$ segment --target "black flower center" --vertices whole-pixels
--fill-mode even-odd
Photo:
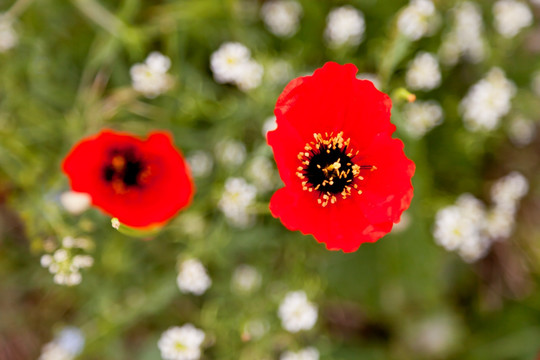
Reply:
[[[376,166],[366,165],[358,165],[354,163],[353,159],[356,154],[350,148],[350,139],[344,140],[342,131],[335,136],[326,133],[324,137],[320,134],[314,134],[315,141],[306,144],[303,151],[298,154],[298,158],[301,162],[302,166],[298,167],[297,175],[302,181],[302,185],[304,190],[311,192],[315,190],[319,193],[318,203],[324,207],[329,204],[334,204],[340,196],[344,199],[351,195],[352,191],[356,191],[360,194],[362,191],[358,189],[358,185],[354,181],[364,179],[360,174],[360,170],[374,170]]]
[[[103,177],[105,181],[111,184],[116,193],[125,193],[129,188],[140,187],[144,182],[145,178],[148,173],[148,166],[145,162],[140,154],[137,154],[136,150],[131,148],[127,148],[123,149],[114,149],[110,151],[106,164],[103,168]]]
[[[334,194],[341,193],[345,187],[354,180],[352,159],[347,154],[347,148],[346,146],[341,149],[323,146],[320,149],[311,151],[311,158],[309,164],[304,169],[304,173],[310,185],[320,192]]]

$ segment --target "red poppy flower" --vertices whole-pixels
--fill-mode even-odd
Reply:
[[[83,139],[75,145],[63,161],[62,169],[69,178],[74,191],[88,193],[91,197],[93,204],[108,214],[119,219],[122,224],[136,228],[146,228],[162,225],[190,203],[194,192],[194,187],[189,170],[179,150],[174,147],[171,136],[165,132],[152,132],[145,141],[126,133],[120,133],[105,129],[97,135]]]
[[[408,208],[413,195],[411,180],[416,165],[404,155],[402,141],[390,137],[396,128],[390,121],[391,100],[387,95],[377,90],[370,81],[356,79],[357,68],[351,64],[341,65],[329,62],[311,76],[300,77],[291,81],[277,100],[275,111],[278,126],[276,130],[268,133],[267,140],[273,150],[280,176],[285,185],[271,197],[270,210],[274,217],[280,218],[285,227],[312,235],[331,250],[355,251],[363,242],[374,242],[390,231],[394,223],[399,222],[402,212]]]

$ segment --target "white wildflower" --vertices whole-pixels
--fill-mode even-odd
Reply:
[[[518,172],[513,172],[495,182],[491,189],[493,207],[486,211],[483,203],[469,194],[465,194],[459,197],[455,205],[444,208],[437,212],[434,233],[436,242],[450,251],[457,251],[466,262],[474,262],[485,255],[493,242],[508,238],[513,230],[517,205],[519,201],[528,191],[528,181]]]
[[[258,86],[262,80],[263,70],[261,65],[251,59],[251,52],[243,45],[237,42],[228,42],[221,45],[220,48],[211,55],[210,64],[216,82],[221,83],[231,83],[236,85],[243,91],[249,90]]]
[[[247,174],[248,178],[252,181],[259,191],[264,192],[272,190],[276,187],[278,178],[277,173],[274,168],[273,162],[269,160],[266,156],[255,156],[251,161],[249,165],[247,170]]]
[[[191,324],[186,324],[181,327],[172,327],[170,328],[162,334],[158,342],[158,347],[161,353],[161,357],[165,360],[196,360],[200,358],[201,354],[201,345],[203,342],[206,334],[201,330],[196,328]]]
[[[443,120],[443,112],[441,106],[435,101],[414,101],[416,102],[406,104],[404,110],[404,120],[403,125],[405,130],[414,138],[419,138],[423,136],[434,127],[441,124]]]
[[[278,315],[281,320],[283,328],[288,331],[294,333],[303,330],[309,330],[315,325],[318,315],[317,307],[307,299],[307,294],[303,291],[288,292],[280,305],[278,311]]]
[[[225,186],[225,190],[218,204],[219,209],[223,212],[227,220],[231,225],[243,228],[250,226],[253,221],[253,215],[248,212],[248,209],[254,201],[257,193],[256,187],[248,183],[242,178],[230,178],[226,180]]]
[[[445,315],[437,315],[426,319],[415,325],[408,333],[409,341],[416,354],[421,354],[430,358],[441,358],[451,350],[458,340],[458,334],[456,330],[457,325],[452,317]]]
[[[432,54],[425,52],[421,52],[409,63],[406,75],[406,82],[408,87],[414,90],[430,90],[439,86],[441,82],[441,75],[437,58]]]
[[[525,3],[514,0],[498,0],[493,6],[493,13],[495,18],[495,22],[494,24],[497,31],[503,36],[507,38],[511,38],[518,34],[520,30],[533,24],[533,15],[529,7]]]
[[[438,211],[436,215],[434,234],[435,239],[437,244],[441,245],[449,251],[453,251],[459,248],[464,240],[467,236],[476,234],[476,227],[468,221],[463,221],[463,217],[459,207],[455,206],[448,206]]]
[[[344,45],[355,46],[361,43],[365,30],[365,22],[363,13],[350,5],[346,5],[332,10],[327,17],[327,23],[325,31],[325,36],[330,46],[337,47]]]
[[[18,36],[13,27],[13,20],[9,17],[0,13],[0,53],[5,52],[12,48],[16,46],[18,42]]]
[[[67,236],[62,239],[62,247],[67,248],[74,248],[76,244],[76,242],[74,238],[70,236]]]
[[[204,151],[200,150],[189,154],[186,159],[189,165],[191,172],[194,177],[204,177],[210,174],[212,170],[213,164],[213,160],[210,154]]]
[[[72,360],[81,353],[84,346],[85,340],[84,336],[78,327],[65,327],[54,339],[54,340],[44,345],[40,356],[37,360]]]
[[[238,266],[234,271],[232,277],[232,281],[231,285],[234,290],[241,293],[249,293],[254,291],[260,287],[261,283],[261,274],[252,266],[247,265],[243,264]]]
[[[397,25],[400,32],[408,38],[414,41],[426,36],[432,35],[438,25],[438,21],[435,6],[430,0],[411,0],[408,6],[405,7],[400,13],[397,21]]]
[[[241,142],[229,139],[224,139],[217,143],[215,147],[215,152],[216,158],[219,162],[227,167],[233,168],[238,166],[242,164],[245,160],[246,156],[246,152],[245,145]]]
[[[82,277],[80,273],[80,269],[92,267],[93,263],[93,258],[88,255],[73,255],[72,250],[68,251],[69,248],[59,248],[52,254],[43,254],[40,260],[41,266],[48,269],[50,273],[54,275],[52,280],[57,284],[71,286],[79,284],[82,280]],[[67,240],[66,243],[70,243]],[[73,246],[74,249],[77,246]]]
[[[536,135],[536,126],[534,122],[528,119],[521,117],[516,117],[511,120],[508,126],[508,136],[513,145],[517,147],[523,147],[529,145],[534,139]]]
[[[39,356],[38,360],[73,360],[74,356],[65,349],[55,342],[51,342],[44,345]]]
[[[228,42],[221,45],[219,49],[211,55],[211,67],[215,80],[219,83],[233,83],[240,77],[243,70],[242,68],[244,64],[250,60],[251,56],[250,50],[240,43],[234,42]]]
[[[509,209],[505,207],[495,206],[489,211],[487,215],[486,221],[487,221],[486,227],[486,231],[489,237],[494,240],[506,239],[511,235],[514,228],[515,220],[515,214],[513,209]]]
[[[299,25],[299,21],[302,14],[302,7],[297,1],[287,0],[272,0],[264,3],[261,9],[261,16],[267,28],[276,35],[282,37],[289,37],[293,35],[297,32]]]
[[[308,347],[296,352],[286,351],[280,356],[280,360],[319,360],[319,353],[317,349],[313,347]]]
[[[276,117],[274,116],[270,116],[272,117],[267,118],[264,123],[262,129],[262,133],[265,138],[266,138],[268,132],[277,129],[277,124]]]
[[[72,356],[76,356],[81,353],[84,347],[85,343],[85,338],[82,332],[79,328],[72,326],[67,326],[69,327],[64,327],[56,337],[54,341],[62,348],[72,355]]]
[[[511,172],[511,173],[497,180],[491,187],[491,198],[494,205],[487,217],[488,222],[486,231],[492,239],[497,240],[508,238],[512,233],[515,223],[515,216],[520,200],[527,194],[529,187],[528,181],[523,175],[518,172]]]
[[[494,183],[491,189],[491,198],[496,207],[505,208],[513,212],[516,208],[518,202],[527,194],[529,187],[527,179],[519,172],[513,172],[498,180]]]
[[[513,82],[507,79],[503,71],[499,68],[492,68],[485,77],[471,87],[465,97],[460,104],[460,108],[463,115],[463,120],[466,128],[471,131],[486,130],[493,130],[498,126],[500,118],[507,114],[510,110],[511,106],[511,99],[514,95],[516,91],[516,87]]]
[[[462,56],[470,62],[476,63],[484,59],[486,54],[483,37],[483,22],[481,12],[478,5],[469,1],[465,1],[452,9],[454,22],[451,31],[444,36],[439,53],[442,62],[447,65],[455,65]]]
[[[264,72],[263,66],[253,60],[249,60],[242,66],[243,70],[240,76],[235,82],[239,89],[243,91],[248,91],[257,87],[261,84]]]
[[[80,214],[89,208],[91,203],[91,199],[90,194],[71,191],[65,191],[60,196],[60,202],[67,212],[76,215]]]
[[[458,251],[465,261],[472,262],[484,256],[489,248],[489,241],[484,232],[486,217],[484,206],[480,201],[469,194],[464,194],[459,197],[455,205],[449,206],[437,211],[434,232],[435,242],[450,251]]]
[[[171,60],[166,56],[158,52],[151,52],[144,63],[137,63],[131,67],[130,72],[133,88],[144,95],[149,98],[153,98],[167,91],[172,87],[173,81],[171,76],[167,72],[171,65]]]
[[[380,90],[381,84],[380,77],[379,79],[378,75],[371,73],[360,73],[355,77],[358,79],[363,80],[367,80],[371,82],[372,82],[375,87],[376,88]]]
[[[464,241],[458,250],[459,254],[464,261],[470,263],[474,262],[484,257],[487,253],[491,245],[490,239],[486,236],[481,236],[481,237],[470,239]]]
[[[202,295],[211,286],[212,282],[205,268],[199,260],[195,259],[189,259],[182,262],[180,266],[179,273],[177,277],[177,284],[181,292],[186,293],[192,293],[196,295]]]
[[[86,255],[75,255],[72,260],[73,267],[74,266],[78,268],[88,268],[93,266],[94,260],[92,256]]]

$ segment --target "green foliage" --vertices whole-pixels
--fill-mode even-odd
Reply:
[[[437,90],[416,92],[417,100],[436,99],[445,111],[444,123],[419,139],[412,138],[403,129],[405,100],[395,97],[392,120],[405,144],[405,153],[416,163],[415,196],[408,212],[409,228],[389,234],[375,244],[363,244],[355,254],[328,251],[310,236],[288,231],[266,209],[273,191],[260,191],[251,212],[256,215],[255,225],[241,230],[229,224],[217,205],[228,177],[249,177],[249,166],[256,155],[273,160],[261,130],[287,80],[309,73],[329,61],[355,64],[361,73],[377,73],[385,93],[405,86],[406,67],[418,51],[438,52],[443,34],[451,27],[450,9],[460,1],[435,1],[442,23],[434,35],[411,42],[397,31],[396,18],[406,1],[324,1],[302,0],[303,14],[298,32],[289,38],[280,38],[267,31],[258,14],[262,0],[40,0],[20,0],[10,9],[19,38],[18,46],[0,54],[0,326],[0,359],[37,359],[41,349],[65,324],[80,327],[87,343],[79,359],[160,359],[157,341],[166,328],[191,323],[207,333],[202,359],[278,359],[283,351],[315,346],[323,359],[465,359],[533,360],[540,348],[540,245],[538,171],[540,160],[538,140],[523,148],[515,148],[506,137],[507,122],[515,113],[538,120],[540,100],[529,88],[533,72],[539,68],[537,23],[508,41],[494,30],[490,3],[479,1],[486,23],[485,40],[490,52],[483,62],[441,66],[442,84]],[[154,129],[169,130],[185,155],[202,150],[216,157],[215,146],[225,138],[244,143],[248,158],[235,168],[216,161],[209,175],[195,179],[197,191],[192,205],[148,241],[114,230],[108,217],[93,208],[80,215],[69,214],[60,204],[59,195],[70,187],[60,168],[61,161],[77,141],[106,127],[143,135]],[[432,233],[435,211],[454,202],[458,195],[469,192],[489,203],[489,187],[495,179],[517,169],[529,179],[531,190],[522,205],[513,237],[496,245],[485,259],[470,265],[435,244]],[[470,132],[464,128],[458,105],[470,87],[497,65],[519,86],[512,110],[499,129],[489,132]],[[228,40],[243,43],[266,71],[261,86],[243,93],[234,85],[217,84],[210,69],[210,55]],[[92,239],[94,266],[82,271],[83,283],[72,288],[55,284],[47,269],[40,266],[40,257],[68,236]],[[170,57],[174,88],[154,99],[146,98],[131,88],[130,67],[144,60],[152,50]],[[360,46],[334,48],[327,46],[323,35],[329,10],[348,3],[364,13],[367,28]],[[282,328],[276,311],[287,291],[302,289],[319,308],[319,320],[311,331],[291,335]],[[213,286],[201,297],[180,293],[175,281],[180,261],[195,256],[207,267]],[[262,274],[262,286],[251,293],[240,293],[231,288],[231,276],[239,264],[250,264]],[[267,72],[279,59],[287,62],[293,70],[285,81],[272,81]],[[257,319],[267,325],[267,332],[258,339],[244,338],[246,322]],[[451,339],[439,353],[424,343],[438,323],[445,329],[436,339]],[[11,4],[3,1],[0,8],[7,12]]]

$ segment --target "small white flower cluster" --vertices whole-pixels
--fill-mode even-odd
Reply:
[[[18,36],[13,27],[13,20],[9,17],[0,13],[0,53],[5,52],[16,46],[18,42]]]
[[[462,56],[469,61],[475,63],[482,61],[486,54],[483,38],[483,22],[481,12],[477,4],[468,1],[464,1],[452,9],[454,21],[451,31],[446,34],[443,38],[441,47],[439,50],[439,55],[443,63],[447,65],[455,65]]]
[[[49,272],[54,275],[53,280],[56,284],[71,286],[78,285],[82,280],[80,269],[88,268],[93,265],[94,259],[89,255],[75,254],[77,249],[84,250],[89,250],[93,245],[89,240],[82,238],[65,237],[62,241],[62,246],[51,254],[43,254],[40,261],[43,267],[48,268]]]
[[[249,227],[254,222],[254,215],[249,213],[248,209],[253,203],[257,194],[257,190],[255,186],[248,183],[242,178],[227,178],[225,185],[225,190],[218,204],[219,209],[223,212],[228,222],[232,225],[241,228]]]
[[[165,360],[196,360],[200,358],[201,354],[201,346],[205,338],[205,332],[188,323],[180,327],[176,326],[168,329],[162,334],[158,342],[158,347],[161,353],[161,357]]]
[[[173,79],[167,72],[171,65],[171,60],[166,56],[158,52],[153,52],[149,54],[144,63],[137,63],[131,67],[130,72],[133,88],[148,98],[153,98],[169,90],[173,84]]]
[[[513,145],[517,147],[523,147],[529,145],[534,139],[536,135],[536,126],[532,120],[519,116],[512,119],[508,126],[508,136]]]
[[[493,6],[493,13],[495,20],[494,24],[497,31],[499,33],[504,37],[511,38],[515,36],[524,28],[533,24],[533,15],[529,7],[525,3],[514,0],[498,0]]]
[[[515,217],[520,200],[527,194],[529,187],[528,181],[523,175],[518,172],[512,172],[494,183],[491,189],[491,198],[493,203],[493,207],[487,215],[487,226],[486,233],[493,239],[501,239],[508,238],[511,234],[513,230],[515,221]]]
[[[514,95],[516,91],[516,87],[514,83],[506,78],[504,71],[499,68],[492,68],[485,77],[472,86],[459,105],[463,116],[464,125],[469,131],[492,130],[498,126],[500,118],[507,114],[511,108],[511,99]]]
[[[493,207],[487,211],[482,202],[470,194],[464,194],[459,197],[454,205],[443,208],[437,212],[434,231],[435,242],[450,251],[457,251],[466,262],[473,262],[483,257],[487,252],[493,242],[510,236],[515,222],[515,215],[519,201],[528,192],[528,181],[518,172],[513,172],[494,183],[491,190],[491,195]]]
[[[325,37],[331,47],[339,47],[344,45],[351,46],[359,45],[362,41],[365,30],[365,22],[363,13],[351,6],[347,5],[331,10],[327,17],[327,23],[325,31]]]
[[[179,272],[177,278],[177,284],[181,292],[186,293],[192,293],[199,296],[201,295],[211,286],[212,282],[207,273],[206,269],[200,261],[196,259],[189,259],[182,262],[179,268]]]
[[[415,354],[422,355],[428,358],[443,358],[455,346],[458,339],[458,332],[457,330],[458,324],[454,318],[447,315],[440,314],[423,320],[418,323],[413,325],[407,333],[408,342],[413,349],[415,349]]]
[[[220,48],[211,55],[210,63],[214,78],[219,83],[228,83],[235,84],[241,91],[247,91],[258,87],[261,83],[264,70],[261,65],[251,58],[251,51],[243,45],[237,42],[228,42],[221,45]]]
[[[308,347],[296,352],[286,351],[280,356],[280,360],[319,360],[320,355],[317,349],[313,347]]]
[[[397,22],[398,30],[406,37],[413,41],[419,40],[420,38],[431,35],[436,31],[439,23],[435,7],[432,1],[428,0],[411,0],[408,6],[405,7],[400,13]]]
[[[67,212],[71,214],[76,215],[80,214],[88,209],[91,203],[91,198],[89,194],[72,191],[65,191],[60,196],[60,202]]]
[[[210,154],[202,150],[198,150],[189,154],[186,159],[189,165],[191,172],[194,177],[204,177],[210,174],[212,170],[213,166],[213,160]]]
[[[217,161],[223,165],[229,168],[234,168],[240,165],[245,161],[246,157],[246,150],[245,145],[241,142],[234,140],[228,139],[224,139],[217,143],[214,150]]]
[[[404,121],[403,126],[406,132],[413,138],[419,138],[425,135],[429,131],[443,122],[443,111],[438,102],[430,100],[432,101],[414,101],[416,102],[406,104],[404,110]]]
[[[437,212],[434,232],[434,236],[437,243],[445,248],[449,251],[457,251],[464,260],[468,262],[473,262],[484,256],[489,248],[490,243],[484,233],[485,215],[485,211],[483,203],[470,194],[463,194],[457,199],[456,204],[442,209]]]
[[[292,333],[298,332],[302,330],[310,330],[316,323],[318,316],[318,311],[317,306],[308,300],[305,292],[300,290],[287,293],[280,305],[278,311],[278,315],[281,320],[282,325],[284,329]]]
[[[247,177],[253,182],[257,189],[261,192],[265,192],[270,191],[275,189],[278,182],[278,178],[277,173],[274,168],[273,162],[269,160],[267,156],[258,155],[253,158],[250,163],[247,170]]]
[[[72,360],[81,353],[85,343],[85,338],[81,331],[75,327],[66,327],[56,336],[54,340],[44,345],[38,360]]]
[[[256,290],[260,287],[262,279],[261,274],[252,266],[243,264],[238,266],[234,271],[232,278],[231,285],[233,290],[239,293],[250,293]]]
[[[439,86],[441,82],[441,75],[437,58],[432,54],[425,52],[419,52],[409,64],[407,70],[405,79],[408,87],[414,90],[431,90]]]
[[[272,0],[264,3],[261,9],[261,16],[268,30],[274,34],[281,37],[289,37],[295,34],[298,30],[300,18],[303,12],[302,7],[297,1],[289,0]]]

